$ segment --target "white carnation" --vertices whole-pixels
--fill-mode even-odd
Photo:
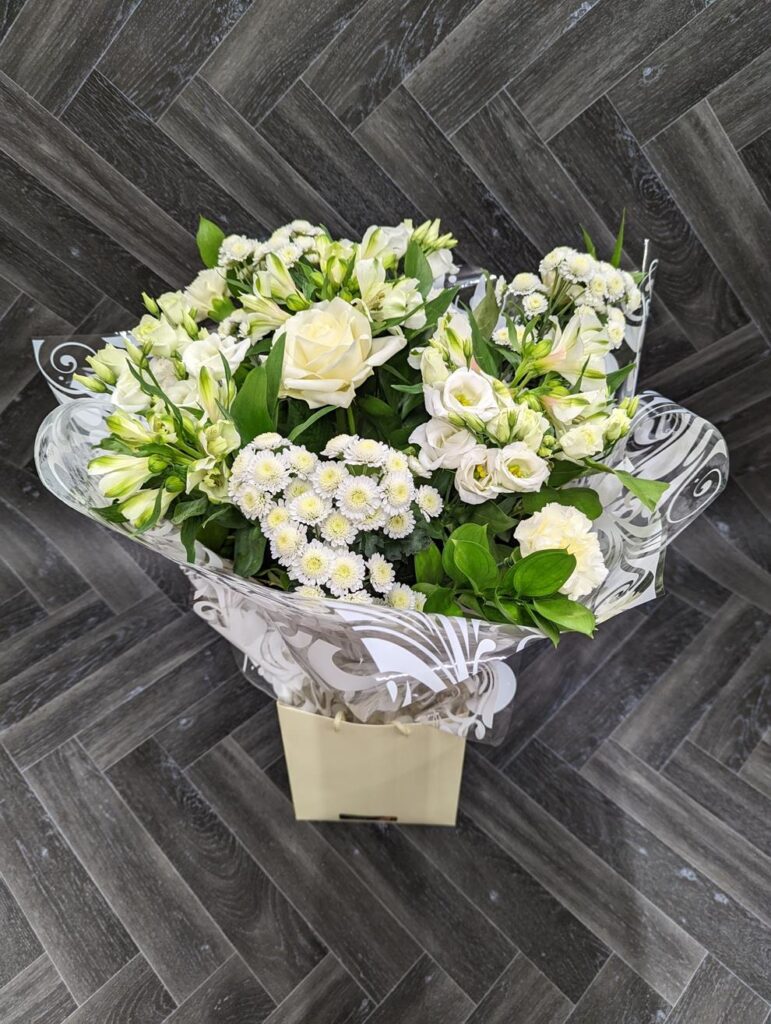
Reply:
[[[576,568],[564,585],[559,590],[574,601],[592,592],[608,575],[597,536],[591,531],[591,522],[585,514],[573,507],[550,502],[532,516],[520,522],[513,534],[519,543],[522,555],[526,556],[536,551],[551,549],[563,549],[576,558]]]

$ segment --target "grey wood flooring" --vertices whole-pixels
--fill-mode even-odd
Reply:
[[[766,1024],[771,1018],[771,306],[767,266],[771,219],[770,6],[760,0],[467,0],[288,0],[279,4],[255,0],[0,0],[0,883],[0,1024],[728,1024]],[[669,550],[662,599],[604,624],[594,642],[569,636],[557,651],[538,650],[522,670],[510,728],[501,745],[469,750],[457,829],[297,824],[293,819],[274,707],[242,674],[230,648],[191,613],[187,583],[176,569],[67,510],[40,487],[31,462],[35,431],[54,401],[33,360],[30,338],[108,333],[137,321],[137,295],[185,283],[197,267],[193,236],[199,211],[231,230],[260,234],[293,217],[308,217],[342,233],[361,232],[371,223],[440,215],[460,239],[460,256],[511,272],[529,269],[546,247],[579,241],[579,222],[605,247],[626,207],[628,263],[650,236],[661,264],[641,380],[718,423],[730,446],[732,473],[726,492]]]

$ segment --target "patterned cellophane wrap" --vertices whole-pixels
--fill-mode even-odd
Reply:
[[[195,564],[188,563],[175,526],[166,523],[140,536],[120,525],[108,525],[177,563],[194,583],[194,610],[243,653],[246,674],[254,679],[254,670],[272,686],[279,701],[304,710],[374,724],[407,721],[431,723],[453,733],[492,743],[501,735],[516,692],[517,655],[529,644],[545,640],[536,629],[332,600],[310,600],[239,577],[218,556],[198,545]],[[650,513],[609,473],[574,482],[597,488],[605,511],[594,523],[609,572],[603,584],[587,600],[599,623],[654,598],[661,589],[665,548],[720,493],[728,477],[728,456],[724,439],[712,424],[654,392],[643,392],[629,434],[615,449],[609,464],[670,484],[654,513]],[[41,481],[63,502],[103,524],[92,508],[105,502],[86,467],[96,442],[106,434],[104,419],[109,407],[105,401],[84,398],[59,405],[41,425],[36,444],[36,462]],[[619,363],[639,355],[650,296],[649,288],[637,325],[629,330]],[[635,382],[628,377],[624,388],[631,391]]]

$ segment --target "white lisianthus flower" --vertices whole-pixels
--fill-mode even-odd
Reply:
[[[415,519],[413,513],[408,510],[404,510],[388,516],[382,528],[384,533],[389,537],[393,539],[402,539],[412,534],[415,528]]]
[[[195,320],[199,322],[206,319],[213,306],[215,300],[224,298],[229,294],[224,272],[217,268],[202,269],[183,294],[189,308],[195,309]]]
[[[147,409],[151,401],[150,397],[143,392],[139,383],[126,366],[119,375],[115,386],[110,396],[111,401],[114,406],[127,412],[141,412]]]
[[[463,456],[479,445],[475,436],[465,428],[453,426],[447,419],[434,418],[416,428],[409,437],[409,443],[418,445],[420,449],[418,459],[422,467],[429,472],[439,469],[457,469]]]
[[[532,516],[520,522],[514,532],[523,556],[542,550],[563,549],[576,558],[576,569],[559,591],[574,600],[587,595],[603,582],[608,574],[597,537],[592,531],[590,518],[576,508],[550,502]]]
[[[244,359],[251,344],[249,338],[239,341],[231,337],[210,332],[205,337],[190,343],[182,354],[182,360],[187,371],[191,377],[198,378],[204,366],[216,380],[225,378],[223,359],[227,361],[230,370],[234,371]]]
[[[623,409],[617,406],[610,414],[604,423],[604,437],[606,442],[611,443],[615,442],[628,433],[631,422],[628,413]]]
[[[606,421],[601,420],[587,420],[577,424],[560,436],[559,444],[564,454],[571,460],[576,460],[592,456],[601,452],[605,446],[604,430]]]
[[[380,594],[386,594],[392,589],[395,579],[395,573],[393,565],[382,554],[376,553],[371,556],[368,561],[369,581],[373,589]]]
[[[163,357],[168,357],[179,351],[183,350],[190,342],[190,338],[185,330],[172,324],[163,316],[159,318],[146,314],[141,319],[138,325],[133,328],[131,333],[144,350],[148,349],[152,355]]]
[[[281,396],[305,400],[311,409],[329,405],[345,408],[351,404],[357,387],[373,374],[375,368],[388,360],[405,345],[406,339],[401,335],[388,334],[373,338],[369,320],[352,305],[337,297],[329,301],[323,301],[294,315],[284,324],[285,351],[282,375]]]
[[[500,411],[491,382],[483,374],[474,370],[460,368],[451,374],[440,388],[425,388],[425,403],[427,411],[433,416],[447,418],[450,413],[465,419],[475,418],[483,422],[488,421]]]
[[[401,224],[394,227],[370,226],[365,233],[360,244],[360,251],[362,258],[377,258],[393,264],[406,253],[412,231],[411,227],[405,224]]]
[[[548,463],[537,455],[523,442],[517,441],[496,451],[493,463],[493,482],[497,492],[538,492],[545,483],[550,471]]]
[[[417,329],[423,327],[427,321],[424,309],[424,301],[418,287],[418,281],[413,278],[404,278],[391,285],[385,285],[383,297],[379,305],[377,317],[380,320],[392,320],[404,318],[401,325],[409,329]]]
[[[186,315],[190,312],[191,306],[183,292],[179,291],[163,293],[156,300],[158,306],[166,318],[172,325],[177,326],[181,325]]]
[[[513,439],[521,441],[534,452],[538,451],[542,444],[544,435],[549,427],[549,423],[545,416],[523,403],[515,403],[515,418],[511,426],[511,435]]]
[[[545,296],[540,292],[532,292],[523,296],[521,304],[525,315],[528,319],[546,312],[548,308],[548,302]]]
[[[497,449],[488,449],[478,444],[463,455],[459,463],[455,476],[455,486],[461,499],[468,504],[481,504],[498,494],[494,479],[494,462]]]
[[[443,384],[448,378],[451,372],[442,353],[436,348],[432,346],[422,348],[418,364],[423,382],[426,387],[437,387]],[[464,360],[463,367],[467,366]]]

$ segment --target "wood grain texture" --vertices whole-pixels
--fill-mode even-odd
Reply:
[[[75,1002],[48,957],[43,955],[0,990],[0,1016],[5,1024],[61,1024],[76,1008]]]
[[[714,91],[710,95],[710,103],[735,148],[740,151],[771,128],[771,115],[768,102],[768,84],[771,73],[771,47],[750,63],[745,65]]]
[[[327,955],[292,992],[289,996],[280,1003],[267,1019],[267,1024],[303,1024],[310,1019],[316,1024],[360,1024],[368,1018],[373,1004],[331,953]]]
[[[745,1024],[764,1024],[768,1006],[713,958],[708,956],[699,968],[683,996],[668,1019],[668,1024],[721,1024],[729,1020],[741,1021]]]
[[[767,733],[747,760],[741,770],[740,775],[755,786],[762,792],[768,794],[771,790],[771,734]]]
[[[323,957],[325,950],[314,934],[173,762],[152,740],[123,759],[108,775],[128,805],[215,920],[254,974],[276,1002],[285,999]]]
[[[175,1008],[175,1003],[147,962],[141,955],[137,955],[81,1006],[68,1020],[68,1024],[130,1024],[135,1021],[142,1024],[161,1024]]]
[[[72,993],[81,1002],[98,989],[136,953],[136,948],[92,880],[88,875],[4,751],[0,750],[0,777],[2,784],[0,843],[4,876],[10,890]]]
[[[593,984],[568,1018],[569,1024],[592,1024],[601,1019],[612,1020],[618,1024],[661,1024],[666,1019],[669,1005],[623,962],[614,956],[610,959],[597,976]]]
[[[468,1020],[468,1024],[561,1024],[569,1016],[572,1006],[571,1002],[555,988],[530,960],[519,953],[488,993]]]
[[[75,741],[70,741],[34,766],[26,777],[78,856],[102,890],[173,998],[179,1002],[195,989],[232,953],[231,947],[197,899],[137,822],[125,813],[124,804]]]
[[[768,338],[771,331],[771,303],[758,260],[771,230],[771,214],[740,158],[730,145],[723,129],[707,101],[702,101],[659,134],[645,149],[678,204],[690,221],[744,306]]]
[[[260,1024],[268,1015],[273,1008],[273,1002],[239,958],[234,956],[213,974],[167,1019],[169,1024],[240,1024],[246,1020],[251,1024]]]
[[[43,950],[30,925],[7,886],[0,877],[0,990],[4,986],[41,954]]]
[[[387,1024],[397,1020],[402,1024],[420,1024],[427,1020],[440,1020],[449,1024],[462,1024],[466,1019],[473,1005],[468,998],[453,982],[428,956],[424,955],[371,1015],[367,1019],[368,1024]]]
[[[190,768],[190,778],[282,892],[293,894],[293,903],[329,948],[367,992],[381,999],[419,957],[417,945],[380,902],[357,878],[345,863],[308,824],[296,825],[290,805],[234,741],[225,740]],[[377,947],[369,945],[367,937],[375,931],[379,936]],[[335,891],[346,891],[347,898],[343,903],[334,897]],[[292,857],[286,857],[285,845],[289,841],[292,847]],[[324,892],[329,894],[329,902],[321,898]]]

